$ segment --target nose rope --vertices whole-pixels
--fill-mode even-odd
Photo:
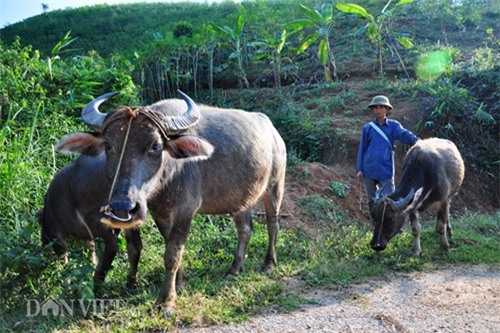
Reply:
[[[131,218],[130,214],[128,214],[127,218],[121,218],[117,216],[113,213],[110,205],[112,194],[114,190],[121,166],[129,135],[132,121],[135,118],[131,116],[129,119],[127,130],[121,152],[117,167],[114,175],[108,198],[108,204],[101,209],[105,215],[112,217],[114,219],[124,222],[129,221]]]
[[[383,224],[385,216],[386,206],[387,208],[387,204],[384,200],[384,206],[381,221],[380,227],[377,238],[377,244],[375,245],[379,245],[380,244],[380,240]]]
[[[132,121],[136,118],[138,114],[143,114],[151,120],[157,127],[165,140],[169,140],[168,134],[168,130],[164,126],[164,124],[159,115],[152,111],[148,109],[133,109],[135,110],[128,109],[129,114],[130,116],[128,124],[127,130],[121,152],[116,171],[115,172],[108,199],[108,204],[102,207],[101,210],[105,215],[110,217],[118,221],[122,222],[126,222],[130,221],[132,217],[129,213],[126,218],[121,218],[115,215],[113,212],[110,204],[112,196],[117,180],[123,159],[125,150],[127,145]],[[112,121],[117,118],[112,118],[108,121],[110,122]]]

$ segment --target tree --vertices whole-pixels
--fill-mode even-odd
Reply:
[[[244,20],[243,14],[239,14],[235,24],[234,28],[226,26],[219,26],[218,29],[225,34],[228,38],[234,49],[228,58],[236,60],[237,70],[239,71],[240,79],[242,80],[244,87],[248,89],[250,85],[247,78],[246,73],[243,67],[242,54],[242,48],[241,43],[243,34]]]
[[[390,31],[388,23],[393,16],[393,10],[402,6],[413,2],[413,0],[401,0],[391,8],[388,8],[393,0],[389,0],[385,5],[380,13],[376,16],[371,14],[363,7],[359,5],[350,3],[343,3],[337,4],[337,9],[343,12],[355,15],[363,19],[368,20],[367,24],[352,34],[356,36],[367,34],[370,42],[378,49],[378,56],[380,73],[383,77],[383,52],[386,48],[392,53],[396,54],[408,78],[409,76],[401,57],[397,49],[397,44],[399,44],[406,48],[411,48],[413,45],[409,34],[405,33],[401,33]]]
[[[193,25],[192,27],[191,23],[184,21],[180,21],[175,27],[173,31],[173,37],[176,38],[182,37],[182,36],[190,38],[193,36],[194,32]]]
[[[261,53],[255,56],[256,60],[261,60],[266,59],[271,60],[273,74],[275,87],[281,87],[282,61],[282,51],[285,45],[287,36],[286,30],[282,30],[276,37],[264,32],[261,40],[254,42],[249,45],[260,48]]]
[[[289,35],[296,33],[310,27],[314,27],[317,29],[312,34],[308,35],[298,48],[296,54],[300,54],[309,48],[313,44],[319,40],[318,56],[320,63],[325,68],[325,79],[328,81],[337,80],[337,72],[335,58],[330,43],[330,37],[334,27],[333,5],[329,3],[326,3],[322,5],[320,12],[300,4],[300,8],[307,18],[303,19],[295,20],[285,25],[285,30],[290,31]]]

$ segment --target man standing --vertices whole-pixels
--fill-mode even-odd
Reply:
[[[358,178],[364,182],[365,191],[368,198],[368,204],[371,212],[374,200],[377,192],[381,196],[388,195],[395,191],[394,176],[394,145],[396,140],[409,145],[414,144],[420,139],[410,131],[404,128],[398,121],[387,118],[387,112],[393,108],[386,96],[378,95],[373,98],[368,106],[374,113],[375,119],[363,127],[361,139],[359,147],[356,170]]]

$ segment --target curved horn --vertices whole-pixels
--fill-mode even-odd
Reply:
[[[186,131],[193,126],[199,121],[200,117],[200,112],[198,107],[194,101],[190,97],[181,91],[177,90],[186,103],[188,108],[186,112],[182,116],[169,117],[165,120],[167,128],[167,135],[174,135],[179,134]]]
[[[403,208],[409,204],[409,203],[413,198],[415,194],[415,191],[412,187],[410,191],[404,198],[402,198],[396,201],[392,201],[391,199],[391,204],[398,210],[402,209]]]
[[[100,104],[106,101],[112,97],[120,93],[118,92],[112,92],[110,93],[104,94],[88,103],[83,109],[81,115],[84,122],[89,126],[93,128],[100,128],[103,122],[106,115],[100,112],[98,108],[99,108]]]

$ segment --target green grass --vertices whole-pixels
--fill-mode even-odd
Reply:
[[[304,288],[327,288],[361,282],[397,271],[424,270],[446,264],[456,265],[481,263],[498,266],[500,259],[500,239],[499,214],[491,216],[468,214],[452,220],[454,234],[451,255],[440,256],[433,221],[423,221],[422,241],[423,255],[416,260],[409,255],[412,237],[409,228],[391,242],[385,252],[377,253],[369,248],[371,233],[367,226],[355,221],[350,221],[331,199],[315,195],[306,196],[297,201],[304,213],[311,215],[316,220],[314,227],[322,231],[318,237],[312,237],[299,227],[280,230],[277,246],[279,265],[268,277],[258,272],[267,248],[267,234],[265,226],[256,222],[253,236],[249,245],[244,274],[234,279],[225,279],[224,274],[231,265],[236,244],[236,230],[229,216],[198,216],[193,222],[184,257],[183,263],[187,277],[184,290],[179,293],[176,316],[166,319],[152,310],[163,280],[164,271],[163,263],[164,241],[151,220],[142,230],[144,247],[139,268],[139,282],[132,290],[125,287],[128,265],[124,242],[105,283],[98,289],[94,288],[92,278],[94,268],[80,242],[72,243],[69,263],[64,265],[41,248],[38,225],[35,219],[35,211],[41,206],[44,192],[53,174],[71,158],[59,156],[50,147],[67,132],[76,130],[74,123],[54,113],[52,120],[65,125],[56,128],[43,125],[42,129],[34,130],[35,126],[19,127],[14,131],[6,126],[2,129],[2,140],[12,142],[0,155],[2,182],[0,240],[0,282],[1,304],[0,330],[8,332],[45,332],[62,330],[70,332],[103,331],[121,332],[156,331],[182,326],[201,326],[243,322],[256,315],[271,308],[276,311],[293,311],[303,304],[312,302],[287,286],[285,280],[292,278],[302,282]],[[42,302],[49,299],[91,303],[95,300],[111,299],[119,302],[106,309],[90,313],[86,318],[76,306],[73,315],[59,316],[27,316],[28,302]]]
[[[93,269],[79,243],[72,246],[70,261],[66,266],[37,252],[39,245],[35,229],[32,234],[27,233],[25,241],[32,242],[30,251],[27,244],[22,245],[27,250],[19,254],[25,262],[23,271],[18,266],[18,272],[8,270],[7,276],[2,274],[2,317],[0,324],[2,330],[42,332],[60,330],[72,332],[89,331],[153,331],[182,326],[212,325],[241,322],[270,308],[280,311],[292,311],[309,301],[287,287],[284,280],[290,277],[302,281],[304,287],[327,288],[335,285],[344,286],[399,271],[424,270],[446,264],[454,265],[483,263],[497,266],[500,262],[500,229],[497,216],[469,214],[452,220],[455,234],[451,255],[440,256],[433,221],[423,221],[422,241],[423,255],[417,259],[410,257],[411,233],[407,230],[392,241],[384,252],[376,253],[369,248],[371,233],[365,226],[347,221],[334,227],[326,227],[320,237],[312,238],[299,229],[282,229],[278,242],[279,266],[269,277],[258,273],[268,240],[265,226],[257,223],[248,251],[245,273],[234,279],[224,279],[223,275],[231,263],[236,240],[234,225],[227,217],[197,217],[193,224],[183,262],[187,276],[185,288],[179,295],[176,315],[168,320],[151,311],[163,278],[162,258],[164,245],[160,235],[151,223],[143,229],[145,249],[140,262],[138,286],[130,290],[125,288],[126,274],[128,265],[124,249],[118,255],[104,285],[94,294],[88,292],[92,279]],[[85,318],[77,311],[71,316],[41,316],[27,317],[27,299],[44,300],[48,298],[69,300],[92,299],[88,296],[119,300],[118,306]]]

